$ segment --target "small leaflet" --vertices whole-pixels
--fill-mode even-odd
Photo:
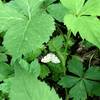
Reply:
[[[56,64],[61,62],[60,61],[58,57],[54,54],[53,53],[49,53],[41,59],[41,62],[46,63],[51,62]]]

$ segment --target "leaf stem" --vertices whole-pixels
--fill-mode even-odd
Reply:
[[[69,43],[71,35],[71,30],[68,30],[67,35],[65,35],[65,43],[66,41],[65,48],[65,52],[67,52],[69,45]]]

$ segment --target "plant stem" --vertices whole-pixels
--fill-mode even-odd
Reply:
[[[61,52],[59,51],[57,51],[57,54],[61,61],[62,66],[64,75],[66,75],[66,70],[65,63],[66,65],[65,60],[65,59]]]
[[[66,53],[69,46],[69,43],[71,35],[71,30],[68,30],[67,35],[65,35],[65,42],[66,42],[65,47],[65,51]]]
[[[66,75],[66,69],[67,71],[66,66],[66,62],[68,55],[68,51],[69,43],[71,35],[71,30],[68,30],[67,35],[64,35],[65,39],[65,44],[66,42],[65,47],[64,53],[67,55],[62,55],[62,53],[58,51],[57,52],[59,58],[60,58],[62,65],[64,76]],[[64,100],[69,100],[68,92],[66,88],[65,87],[66,96],[65,97],[66,99]],[[62,34],[64,33],[60,30],[59,26],[58,28],[61,34]]]
[[[65,44],[66,42],[65,47],[65,51],[63,51],[67,54],[68,54],[69,41],[70,41],[71,34],[71,30],[68,30],[67,35],[65,35],[65,42],[66,40]],[[65,89],[66,95],[66,99],[64,100],[69,100],[68,92],[66,88]],[[66,61],[68,56],[69,55],[66,55],[65,56]]]

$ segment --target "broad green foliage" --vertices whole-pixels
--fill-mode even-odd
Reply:
[[[99,91],[100,91],[100,87],[99,89],[98,87],[100,83],[99,80],[100,82],[100,68],[96,66],[90,67],[89,70],[88,68],[86,72],[84,71],[82,63],[79,59],[80,58],[74,57],[73,56],[72,60],[70,60],[67,67],[68,67],[68,71],[72,73],[74,74],[72,75],[76,75],[74,76],[70,75],[67,75],[61,78],[61,81],[60,79],[59,84],[63,86],[65,88],[70,88],[69,94],[70,96],[70,98],[72,98],[76,100],[85,100],[87,99],[87,95],[93,96],[91,95],[98,95],[96,96],[100,95],[100,93],[96,92]],[[80,77],[75,77],[78,76]],[[96,82],[97,81],[99,82]]]
[[[61,0],[62,4],[67,8],[65,17],[64,18],[64,22],[65,24],[68,28],[69,30],[70,28],[74,35],[75,34],[78,32],[79,32],[82,38],[87,40],[88,41],[92,43],[98,47],[100,48],[100,30],[99,32],[100,26],[100,22],[98,18],[95,16],[100,16],[100,0],[88,0],[86,3],[85,0]]]
[[[32,73],[27,72],[21,68],[19,64],[17,63],[16,62],[15,69],[15,75],[14,79],[12,83],[12,87],[10,93],[10,100],[23,100],[21,99],[26,100],[61,100],[56,94],[54,90],[55,89],[51,89],[51,91],[49,86],[48,86],[43,82],[41,82],[34,77],[35,73],[31,74]]]
[[[100,45],[100,0],[0,0],[0,100],[63,100],[86,100],[91,97],[93,99],[100,97],[100,59],[100,49],[99,51]],[[94,45],[98,47],[94,49]],[[81,58],[77,56],[74,55],[80,55]]]
[[[49,37],[52,33],[54,30],[54,23],[53,18],[46,13],[41,7],[43,0],[29,0],[31,1],[25,0],[15,0],[16,5],[18,9],[14,9],[14,7],[11,7],[7,5],[2,3],[1,1],[0,6],[0,29],[4,30],[7,29],[6,36],[5,34],[3,45],[4,43],[4,45],[8,51],[14,58],[18,58],[19,57],[23,54],[24,56],[27,53],[31,52],[32,50],[35,51],[39,48],[41,48],[42,44],[43,43],[48,41]],[[8,22],[7,24],[5,23]],[[20,13],[19,11],[20,9]]]

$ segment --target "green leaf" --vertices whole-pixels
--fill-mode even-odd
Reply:
[[[11,83],[13,78],[7,78],[9,79],[5,79],[1,85],[0,83],[0,91],[2,91],[4,93],[9,93],[11,87]]]
[[[23,100],[21,99],[26,100],[62,100],[60,99],[59,98],[54,90],[55,89],[50,89],[50,87],[45,84],[47,83],[41,82],[35,78],[34,79],[33,74],[27,72],[20,67],[18,63],[15,65],[15,75],[14,79],[12,83],[10,94],[10,100]]]
[[[41,65],[40,78],[44,79],[45,78],[49,75],[50,71],[48,67],[44,65]]]
[[[77,25],[78,21],[78,18],[75,16],[71,14],[66,14],[68,15],[65,15],[64,19],[64,23],[68,28],[69,30],[70,28],[73,33],[74,35],[75,33],[75,36],[78,31],[77,27],[78,23]]]
[[[83,8],[82,9],[82,14],[87,15],[100,16],[100,0],[88,0],[85,4]]]
[[[35,59],[34,62],[31,63],[29,67],[30,67],[29,72],[34,74],[35,77],[38,77],[40,74],[40,65],[37,59]]]
[[[79,27],[78,28],[78,29],[82,38],[85,39],[86,39],[90,42],[99,47],[100,47],[100,39],[99,41],[100,35],[99,36],[100,32],[99,30],[100,26],[100,22],[99,19],[98,19],[95,17],[89,16],[91,17],[82,16],[84,17],[80,17],[78,21],[79,24],[77,24],[81,26]],[[89,27],[86,27],[87,26]]]
[[[98,85],[94,86],[93,93],[94,94],[97,96],[100,96],[100,82]]]
[[[57,3],[59,4],[53,4],[49,6],[48,5],[47,11],[57,20],[61,22],[63,22],[64,17],[66,13],[66,11],[65,7],[63,7],[61,3]]]
[[[85,4],[84,6],[84,0],[74,0],[74,2],[66,0],[61,0],[62,4],[68,9],[69,9],[69,13],[66,9],[66,14],[64,18],[64,21],[65,25],[69,28],[67,29],[71,29],[71,30],[75,36],[78,31],[80,35],[83,39],[85,39],[91,43],[95,45],[99,48],[100,48],[100,30],[99,32],[100,26],[100,22],[98,18],[93,15],[99,15],[100,7],[100,3],[99,3],[100,1],[98,0],[92,1],[94,0],[88,0]],[[96,11],[97,9],[97,13]],[[81,6],[78,6],[79,5]],[[87,16],[88,15],[90,16]]]
[[[68,28],[72,30],[74,34],[79,31],[82,38],[85,39],[90,42],[99,47],[100,47],[100,39],[99,41],[100,35],[98,34],[100,34],[99,30],[100,26],[100,22],[99,19],[95,18],[97,17],[87,16],[89,17],[85,16],[82,16],[77,18],[76,16],[70,15],[66,15],[64,19],[65,23],[68,27]],[[86,27],[87,26],[89,27]],[[94,27],[95,26],[97,27]]]
[[[50,63],[48,63],[49,68],[52,73],[52,78],[54,81],[58,81],[63,75],[64,72],[63,72],[61,63],[56,64]]]
[[[91,67],[86,71],[85,76],[85,78],[93,80],[99,80],[100,82],[100,67],[97,67],[93,66],[95,67]]]
[[[95,89],[96,91],[95,87],[96,89],[100,83],[98,82],[93,81],[84,79],[84,83],[86,88],[86,90],[89,96],[93,96],[91,95],[95,94]]]
[[[1,81],[9,77],[13,72],[13,68],[7,64],[2,62],[0,64],[0,81]]]
[[[0,62],[3,62],[8,61],[7,58],[6,54],[2,53],[0,53]]]
[[[19,63],[22,68],[30,73],[35,74],[33,75],[37,78],[39,76],[40,72],[40,63],[39,65],[38,60],[34,60],[34,61],[30,63],[32,64],[28,64],[25,60],[21,59],[19,62]]]
[[[8,22],[9,23],[12,22],[13,21],[12,26],[8,29],[4,38],[4,42],[3,43],[7,50],[8,50],[9,54],[13,56],[15,59],[30,52],[35,51],[40,48],[41,48],[43,43],[48,41],[49,40],[49,36],[53,33],[54,29],[55,29],[54,22],[53,18],[49,15],[41,8],[42,0],[24,0],[15,0],[16,3],[18,7],[17,8],[19,7],[21,11],[19,12],[15,9],[9,6],[2,4],[2,5],[4,9],[0,9],[0,18],[2,21],[3,22]],[[10,22],[7,20],[3,19],[2,18],[2,16],[8,19],[13,17],[13,20],[10,20],[9,19]],[[16,18],[14,17],[12,16],[16,16]],[[7,9],[8,6],[9,9]],[[16,12],[17,14],[14,13]],[[2,12],[3,10],[3,14]],[[9,13],[8,11],[9,10]]]
[[[19,63],[22,68],[27,71],[29,71],[29,65],[25,60],[21,59],[20,59]]]
[[[22,21],[23,20],[23,16],[14,9],[11,8],[5,4],[2,3],[1,0],[0,1],[0,32],[6,30],[11,27],[13,23],[17,21],[18,22]]]
[[[84,72],[83,71],[83,65],[79,58],[77,56],[73,56],[73,57],[68,63],[68,67],[67,65],[69,72],[73,72],[72,73],[81,77],[82,77]]]
[[[42,4],[44,0],[37,0],[39,1],[35,0],[15,0],[16,5],[18,6],[21,11],[22,9],[22,13],[26,15],[27,17],[31,16],[30,17],[34,15],[32,14],[35,14],[38,9],[39,11],[39,9]]]
[[[61,78],[61,80],[57,83],[60,84],[62,86],[64,87],[62,88],[70,88],[76,84],[80,79],[80,78],[67,75],[67,76]]]
[[[76,84],[69,92],[70,97],[74,98],[74,100],[86,100],[87,98],[87,94],[85,89],[84,82],[82,80]]]
[[[27,53],[28,54],[24,55],[24,59],[25,59],[29,62],[33,61],[34,59],[38,57],[41,53],[41,49],[37,49],[36,51],[31,51],[33,52]]]
[[[55,52],[55,51],[59,51],[62,47],[63,45],[64,39],[62,35],[58,36],[57,36],[49,41],[49,43],[48,43],[50,51]]]
[[[6,51],[5,47],[1,46],[0,47],[0,53],[5,53]]]
[[[74,14],[79,13],[79,12],[83,5],[85,1],[86,0],[60,0],[63,5],[70,11],[67,11]]]

